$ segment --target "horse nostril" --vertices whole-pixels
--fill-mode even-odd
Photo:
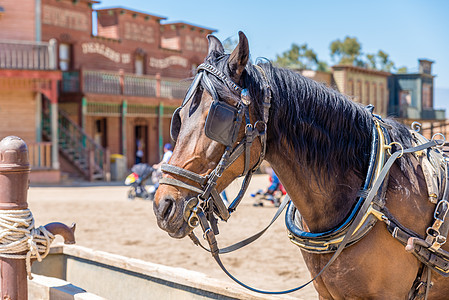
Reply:
[[[169,197],[164,197],[160,203],[159,206],[159,214],[163,220],[168,220],[168,219],[173,211],[174,211],[175,206],[175,202],[173,198]]]

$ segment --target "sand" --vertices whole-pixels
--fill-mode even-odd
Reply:
[[[31,186],[28,195],[29,206],[33,213],[37,227],[52,222],[62,222],[69,225],[73,222],[77,223],[76,236],[78,245],[142,260],[174,267],[180,267],[204,273],[209,276],[235,285],[223,272],[208,253],[193,244],[189,238],[173,239],[158,227],[153,212],[153,202],[137,198],[133,202],[126,198],[129,187],[118,184],[103,184],[73,183],[69,186],[52,187],[44,186]],[[275,291],[295,287],[310,279],[310,275],[304,263],[299,248],[288,240],[283,213],[269,230],[256,242],[240,250],[222,256],[222,260],[230,272],[239,279],[254,287]],[[220,233],[217,238],[220,248],[241,240],[264,228],[269,222],[276,211],[274,206],[255,207],[249,193],[268,186],[268,175],[256,175],[252,181],[245,197],[237,210],[228,221],[219,223]],[[289,295],[302,299],[319,299],[312,285]],[[227,190],[228,196],[233,196],[239,187],[235,181]],[[197,236],[202,237],[200,230],[196,228]],[[63,241],[59,236],[56,241]]]

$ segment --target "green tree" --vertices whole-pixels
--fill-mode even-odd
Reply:
[[[408,72],[408,70],[406,66],[403,66],[399,68],[398,67],[397,72],[399,74],[404,74]]]
[[[379,59],[380,63],[380,67],[379,69],[383,71],[390,72],[394,67],[394,63],[390,60],[389,55],[385,52],[381,50],[379,50],[377,54],[377,56]]]
[[[224,48],[226,53],[232,53],[232,52],[237,45],[238,45],[239,41],[237,38],[229,37],[228,38],[224,40],[222,44],[223,44],[223,48]]]
[[[338,39],[330,43],[331,56],[333,60],[339,64],[360,65],[364,62],[360,59],[361,53],[361,45],[358,41],[357,38],[353,37],[346,36],[344,40],[342,41]]]
[[[366,57],[368,61],[368,67],[373,69],[377,69],[376,59],[376,55],[374,54],[367,54]]]
[[[313,49],[309,48],[307,44],[298,45],[293,43],[290,49],[284,52],[280,55],[276,55],[275,65],[276,64],[281,67],[284,67],[296,69],[315,69],[321,71],[327,71],[328,67],[326,63],[319,60],[317,54]]]

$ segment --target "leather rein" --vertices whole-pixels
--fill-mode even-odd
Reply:
[[[238,284],[252,291],[267,294],[284,294],[293,292],[303,288],[312,282],[324,272],[337,258],[345,248],[359,240],[373,227],[377,220],[385,222],[390,227],[394,220],[385,213],[384,196],[386,184],[385,180],[393,163],[404,154],[417,152],[441,145],[436,139],[418,146],[405,149],[399,144],[401,149],[391,154],[390,150],[395,142],[391,143],[380,117],[374,116],[373,138],[371,150],[369,169],[363,188],[362,194],[351,212],[341,225],[323,234],[317,234],[300,231],[291,233],[293,227],[289,226],[291,240],[305,251],[316,252],[307,242],[318,238],[325,243],[333,236],[335,242],[321,252],[334,252],[332,257],[319,273],[306,283],[294,288],[282,291],[266,291],[253,288],[243,283],[229,273],[222,263],[219,255],[232,252],[241,248],[258,239],[272,224],[291,200],[287,194],[270,223],[262,230],[249,238],[225,248],[219,249],[215,235],[219,234],[216,215],[224,221],[228,220],[231,213],[235,211],[246,191],[253,173],[260,165],[264,158],[266,149],[266,130],[271,102],[271,89],[264,71],[260,66],[255,65],[264,77],[264,104],[263,119],[252,125],[249,118],[249,107],[251,100],[246,89],[241,88],[220,71],[211,65],[203,63],[197,68],[197,73],[202,72],[205,85],[217,93],[207,76],[212,75],[230,88],[234,93],[240,93],[240,100],[236,107],[242,110],[245,117],[245,136],[234,147],[228,146],[214,170],[209,174],[204,176],[170,164],[163,164],[161,168],[164,173],[175,175],[186,179],[197,184],[192,185],[171,177],[162,177],[159,183],[180,187],[199,194],[186,202],[184,210],[184,218],[190,227],[194,228],[200,225],[203,231],[203,236],[209,244],[209,249],[203,246],[192,231],[189,235],[193,242],[212,254],[217,263],[226,274]],[[245,157],[244,180],[237,196],[227,209],[216,187],[217,181],[228,167],[243,153]],[[253,167],[249,167],[251,145],[258,136],[262,144],[259,160]],[[286,214],[287,225],[289,221],[291,212]],[[385,149],[388,149],[389,158],[386,160]],[[290,204],[289,212],[295,208]]]

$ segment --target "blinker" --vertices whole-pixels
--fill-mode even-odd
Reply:
[[[224,145],[229,146],[234,144],[236,140],[239,128],[240,128],[243,114],[243,110],[241,104],[237,107],[220,100],[217,92],[209,77],[202,72],[199,72],[195,77],[185,97],[181,106],[176,109],[172,116],[170,132],[172,140],[176,142],[178,137],[181,125],[180,110],[188,103],[195,93],[201,81],[203,81],[206,89],[212,97],[213,99],[205,124],[205,133],[207,137]],[[245,98],[246,103],[250,103],[249,92],[246,89],[241,92],[241,98]]]
[[[198,86],[201,81],[203,74],[202,72],[199,72],[194,78],[189,88],[181,105],[183,108],[192,97],[196,90]]]

